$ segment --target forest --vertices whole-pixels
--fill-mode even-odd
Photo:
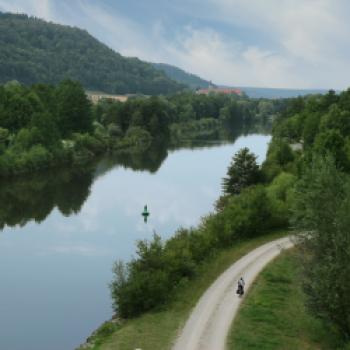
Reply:
[[[199,88],[206,88],[210,85],[216,87],[212,82],[205,80],[201,78],[196,75],[189,73],[177,67],[168,64],[160,63],[152,63],[152,66],[159,70],[163,71],[170,78],[195,90]]]
[[[208,96],[185,92],[166,97],[160,96],[131,98],[125,103],[104,99],[94,106],[89,100],[81,84],[71,80],[65,80],[56,86],[44,84],[37,84],[27,87],[15,81],[10,82],[0,87],[0,176],[3,177],[26,173],[62,165],[81,165],[107,152],[126,151],[133,153],[145,152],[153,145],[159,143],[168,147],[176,145],[185,139],[218,138],[221,129],[226,126],[238,132],[247,130],[256,123],[268,123],[276,112],[284,106],[281,101],[253,100],[237,96],[212,95]]]
[[[37,18],[0,12],[0,83],[15,80],[27,85],[38,83],[56,84],[67,78],[79,81],[86,89],[94,91],[101,91],[114,94],[133,94],[140,93],[148,95],[163,94],[168,94],[183,90],[187,86],[170,79],[162,70],[157,70],[150,64],[142,61],[137,58],[127,58],[114,51],[91,36],[87,31],[72,27],[49,23]]]

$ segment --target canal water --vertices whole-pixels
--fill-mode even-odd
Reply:
[[[170,237],[180,226],[189,227],[198,224],[202,216],[213,210],[213,204],[221,193],[221,180],[225,175],[232,156],[242,147],[247,147],[258,156],[259,164],[264,160],[270,136],[253,134],[239,137],[234,142],[224,143],[219,142],[171,151],[161,150],[148,154],[103,159],[98,163],[83,170],[62,170],[1,184],[0,193],[0,350],[72,350],[83,342],[99,325],[112,316],[111,300],[108,285],[112,277],[112,265],[116,259],[128,260],[135,255],[135,240],[152,238],[153,231],[165,238]],[[147,224],[143,222],[142,212],[145,204],[150,212]]]

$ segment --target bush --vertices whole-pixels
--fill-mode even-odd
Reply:
[[[249,238],[260,234],[273,226],[271,219],[273,215],[266,191],[261,185],[244,190],[240,195],[232,196],[226,207],[220,212],[204,218],[198,228],[189,230],[181,229],[164,244],[156,234],[151,242],[143,241],[138,242],[137,251],[138,258],[125,265],[119,262],[114,265],[114,279],[111,285],[111,291],[114,302],[114,308],[118,315],[125,318],[134,317],[144,312],[160,307],[168,301],[178,285],[185,281],[194,277],[199,266],[206,260],[215,254],[219,249],[223,249],[231,245],[237,240]]]
[[[140,127],[130,127],[127,131],[125,137],[131,145],[133,145],[136,147],[143,147],[147,148],[151,145],[152,137],[150,133]]]
[[[230,202],[224,211],[225,231],[226,236],[229,237],[229,241],[231,242],[236,239],[241,238],[245,238],[257,236],[271,227],[271,223],[270,220],[272,216],[270,203],[269,202],[265,188],[260,185],[258,186],[249,188],[243,191],[241,195],[237,197],[232,197]]]
[[[287,173],[283,172],[279,174],[267,188],[267,194],[271,207],[272,217],[272,221],[277,225],[288,225],[291,207],[293,202],[293,190],[297,179],[294,175]]]
[[[74,151],[78,153],[81,152],[87,151],[92,153],[92,155],[97,155],[103,153],[105,149],[105,146],[102,141],[88,134],[78,134],[78,133],[73,135],[73,141],[75,142],[74,147]]]
[[[37,170],[42,168],[46,168],[50,166],[53,159],[52,155],[47,149],[40,145],[34,145],[26,155],[25,153],[25,161],[27,165],[26,167],[27,167],[32,170]]]

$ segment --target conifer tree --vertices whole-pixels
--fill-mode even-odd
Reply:
[[[232,160],[227,172],[227,176],[223,180],[222,188],[223,188],[224,195],[235,195],[240,193],[244,188],[257,183],[259,180],[260,170],[259,172],[259,167],[256,161],[257,157],[252,153],[250,152],[248,148],[243,148],[236,153]]]

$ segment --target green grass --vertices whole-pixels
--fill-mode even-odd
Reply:
[[[308,314],[304,306],[305,297],[302,291],[301,284],[300,266],[295,249],[285,252],[267,266],[254,283],[248,293],[231,330],[228,341],[228,349],[243,350],[257,349],[262,350],[281,349],[285,350],[328,349],[338,349],[342,347],[339,343],[340,338],[321,322]]]
[[[175,298],[165,309],[157,312],[149,312],[137,318],[123,321],[118,325],[110,325],[107,323],[102,326],[91,339],[91,343],[96,345],[89,349],[98,350],[131,350],[139,348],[143,350],[165,350],[170,348],[179,331],[186,321],[192,309],[201,296],[205,291],[221,273],[227,269],[231,264],[253,249],[267,242],[281,237],[287,235],[286,231],[275,232],[247,241],[243,241],[228,249],[220,252],[218,255],[203,264],[197,278],[184,284],[178,288]]]

